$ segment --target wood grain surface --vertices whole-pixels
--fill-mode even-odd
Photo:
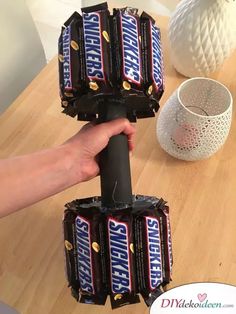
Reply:
[[[230,134],[226,143],[221,150],[208,160],[196,162],[184,162],[168,156],[158,145],[155,134],[156,118],[140,120],[137,124],[136,148],[131,158],[133,193],[160,196],[168,201],[170,207],[174,257],[173,280],[168,288],[195,281],[209,281],[236,284],[236,252],[235,248],[236,236],[236,129],[235,112]],[[79,304],[71,297],[64,275],[64,264],[62,230],[61,224],[64,204],[72,199],[100,195],[99,177],[89,182],[78,185],[13,215],[0,219],[0,300],[14,307],[22,314],[61,314],[92,313],[103,314],[112,313],[109,298],[105,307]],[[83,123],[61,114],[58,85],[57,60],[55,57],[0,118],[0,149],[1,158],[32,152],[61,143],[78,131]],[[160,17],[156,19],[161,27],[165,57],[166,91],[161,102],[161,107],[170,95],[185,78],[175,72],[170,62],[167,39],[167,18]],[[222,70],[212,76],[228,87],[236,100],[236,53],[224,63]],[[142,303],[115,310],[115,314],[148,313],[148,308]],[[9,191],[9,198],[14,195],[14,191]]]

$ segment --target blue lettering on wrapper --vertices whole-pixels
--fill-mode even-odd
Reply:
[[[139,85],[140,84],[141,76],[140,71],[141,67],[140,62],[141,62],[140,53],[140,47],[138,35],[138,26],[137,21],[135,17],[129,14],[121,13],[120,17],[121,19],[121,31],[122,39],[123,61],[123,72],[127,80],[131,81]]]
[[[62,35],[62,39],[63,57],[64,61],[63,62],[63,78],[64,88],[69,90],[72,89],[71,70],[71,66],[70,49],[71,33],[71,29],[70,25],[64,29]]]
[[[85,48],[86,66],[86,70],[88,78],[97,80],[104,80],[105,78],[104,74],[102,44],[101,37],[100,14],[95,12],[91,13],[83,13],[84,38]]]
[[[160,231],[159,222],[156,218],[150,217],[145,217],[146,219],[147,244],[148,254],[149,276],[149,284],[151,289],[153,290],[159,286],[163,281],[162,261],[161,250]]]
[[[167,220],[167,232],[168,248],[168,257],[169,263],[170,275],[172,272],[173,256],[172,251],[172,247],[171,234],[171,230],[170,223],[169,214],[165,213]]]
[[[160,30],[154,25],[150,22],[151,26],[151,36],[152,42],[151,46],[152,52],[152,75],[155,87],[157,91],[162,87],[163,89],[163,65],[162,54],[160,38]]]
[[[128,231],[128,226],[124,223],[116,221],[115,219],[109,218],[108,221],[108,230],[110,258],[111,278],[112,293],[120,293],[131,292],[130,264],[129,248]]]
[[[91,247],[90,228],[90,224],[87,220],[80,216],[77,216],[75,226],[76,224],[76,237],[77,249],[78,265],[78,269],[80,284],[81,289],[90,293],[94,293],[93,271],[92,266]]]

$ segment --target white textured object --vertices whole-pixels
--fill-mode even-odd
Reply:
[[[172,95],[164,106],[160,113],[157,123],[157,138],[162,148],[171,155],[177,158],[190,161],[204,159],[209,157],[217,151],[224,143],[228,135],[231,123],[232,115],[232,96],[228,89],[223,85],[215,80],[203,78],[194,78],[183,82],[177,90]]]
[[[208,74],[217,70],[236,47],[236,1],[232,0],[182,0],[178,5],[170,19],[169,32],[171,59],[174,66],[178,72],[188,77],[201,76],[207,76]]]

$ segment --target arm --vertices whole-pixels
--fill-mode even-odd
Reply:
[[[117,119],[117,120],[97,125],[88,124],[84,127],[74,136],[62,145],[58,147],[38,152],[28,155],[16,157],[4,160],[0,160],[0,217],[4,216],[30,205],[64,190],[80,182],[88,180],[99,174],[99,168],[96,160],[98,153],[108,144],[109,138],[123,132],[128,136],[130,150],[133,149],[132,139],[135,131],[133,126],[125,119]]]

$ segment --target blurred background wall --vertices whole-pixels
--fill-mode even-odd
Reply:
[[[28,6],[30,10],[35,23],[42,41],[45,51],[48,62],[55,54],[57,50],[57,43],[58,35],[60,31],[60,27],[72,12],[80,10],[81,6],[87,6],[95,4],[102,2],[107,0],[26,0]],[[115,0],[109,1],[108,2],[117,4],[119,6],[133,6],[146,11],[150,13],[154,13],[162,15],[170,15],[179,1],[177,0]]]

